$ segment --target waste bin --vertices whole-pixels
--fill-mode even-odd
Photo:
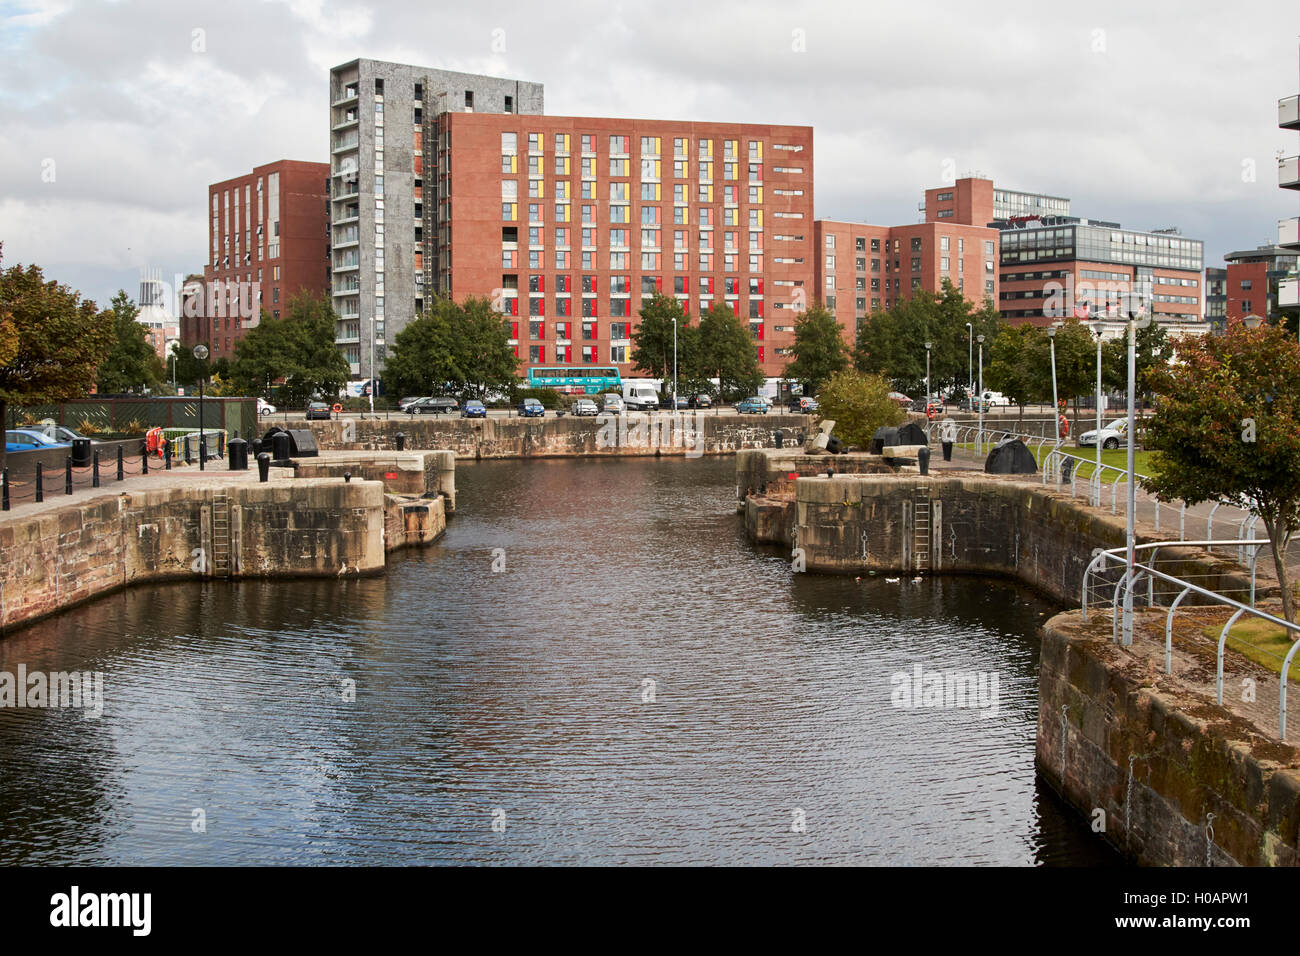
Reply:
[[[243,439],[236,438],[231,440],[227,443],[229,470],[234,471],[242,471],[248,469],[248,443]]]
[[[81,438],[77,438],[72,440],[72,463],[74,467],[86,467],[90,465],[92,460],[91,443],[91,439]]]

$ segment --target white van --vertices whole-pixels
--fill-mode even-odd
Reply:
[[[652,380],[637,379],[623,381],[623,398],[628,410],[633,411],[643,410],[650,411],[659,407],[658,387]]]

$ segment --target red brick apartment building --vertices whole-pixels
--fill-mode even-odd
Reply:
[[[853,347],[859,323],[872,313],[890,309],[919,289],[940,292],[945,277],[977,307],[997,297],[998,230],[980,226],[950,222],[933,222],[891,227],[818,220],[814,230],[817,253],[815,293],[841,324],[846,343]]]
[[[656,291],[677,298],[694,320],[714,303],[724,303],[749,324],[763,374],[778,377],[787,363],[795,309],[809,298],[814,276],[813,135],[811,127],[451,112],[440,117],[438,149],[439,287],[458,301],[469,295],[492,297],[511,319],[512,343],[522,368],[552,364],[617,366],[623,375],[633,374],[631,338],[642,302]]]
[[[205,284],[218,290],[243,284],[260,283],[260,308],[277,317],[288,300],[300,291],[323,293],[330,289],[328,190],[330,164],[283,160],[256,167],[250,173],[209,186],[209,260],[204,269]],[[181,318],[181,339],[186,345],[208,342],[212,359],[233,357],[235,345],[246,330],[238,316],[210,314],[217,310],[209,308],[203,316]]]
[[[1063,197],[1001,189],[987,179],[963,178],[952,185],[925,190],[926,221],[991,226],[1000,233],[996,302],[1003,316],[1015,323],[1030,322],[1044,327],[1087,304],[1090,314],[1112,308],[1117,312],[1149,306],[1158,320],[1171,327],[1193,331],[1204,325],[1203,242],[1182,237],[1176,230],[1140,231],[1122,228],[1119,224],[1070,216],[1070,201]]]

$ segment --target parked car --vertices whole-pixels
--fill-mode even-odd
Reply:
[[[820,406],[816,399],[810,396],[796,396],[790,398],[787,406],[789,411],[799,413],[810,413],[818,411]]]
[[[259,416],[265,416],[275,414],[277,410],[276,406],[259,397],[257,400],[257,409]]]
[[[769,405],[761,396],[750,396],[735,405],[737,414],[767,414]]]
[[[900,392],[894,391],[890,391],[889,397],[897,402],[902,408],[907,409],[911,407],[913,400],[908,396]]]
[[[1104,425],[1101,431],[1101,440],[1103,449],[1117,449],[1121,443],[1127,443],[1127,418],[1121,418]],[[1078,446],[1095,447],[1097,439],[1097,432],[1095,428],[1081,433],[1078,437]]]
[[[683,410],[689,408],[689,400],[683,397],[678,396],[675,401],[671,393],[659,401],[659,408],[663,410]]]
[[[945,409],[945,404],[940,401],[930,401],[925,409],[926,416],[932,419],[938,417],[944,413]]]
[[[639,410],[652,411],[659,406],[658,389],[651,381],[626,380],[623,384],[623,397],[625,404],[629,410]]]
[[[477,400],[467,400],[461,410],[461,418],[487,418],[487,409],[481,401]]]
[[[626,404],[621,396],[613,393],[607,393],[600,396],[601,400],[601,409],[604,413],[613,414],[620,414],[626,412]]]
[[[57,440],[38,429],[28,428],[7,430],[5,434],[6,452],[63,447],[70,447],[71,442]]]
[[[427,396],[407,396],[399,399],[398,405],[398,409],[405,412],[409,405],[415,402],[420,401]]]
[[[990,410],[992,406],[988,399],[978,400],[973,395],[968,395],[960,401],[959,408],[962,411],[975,411],[982,410],[986,412]]]
[[[516,410],[521,417],[545,417],[545,408],[537,398],[524,398],[519,403]]]
[[[597,405],[592,399],[579,399],[573,403],[572,412],[573,416],[596,416],[600,413]]]
[[[307,407],[305,416],[306,420],[329,420],[331,417],[331,406],[324,402],[310,402]]]
[[[410,415],[422,414],[446,414],[459,410],[459,404],[454,398],[446,397],[426,397],[410,404],[404,409]]]
[[[689,407],[696,409],[706,409],[711,408],[713,404],[711,396],[705,393],[699,393],[692,396],[688,401]]]

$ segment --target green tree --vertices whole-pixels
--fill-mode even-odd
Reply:
[[[719,397],[723,400],[737,400],[756,393],[764,378],[758,364],[753,337],[747,325],[726,305],[714,304],[701,318],[698,330],[698,360],[700,371],[706,370],[719,381]]]
[[[66,285],[46,280],[40,267],[19,265],[0,271],[0,421],[9,402],[20,406],[53,403],[84,395],[93,383],[96,371],[113,345],[112,313],[100,311],[92,300],[84,300]]]
[[[283,318],[275,319],[264,310],[258,324],[246,332],[236,345],[234,362],[230,364],[228,378],[235,389],[246,394],[262,394],[269,381],[283,380],[282,397],[286,406],[306,404],[317,393],[332,400],[349,380],[349,366],[334,344],[336,316],[328,295],[303,292],[288,301]]]
[[[930,358],[931,392],[966,384],[968,372],[977,379],[977,372],[971,369],[969,344],[976,335],[984,334],[988,343],[995,339],[1002,318],[989,300],[977,309],[957,287],[945,279],[940,292],[918,290],[886,312],[874,313],[859,325],[854,348],[854,365],[859,371],[879,373],[889,379],[898,390],[912,394],[925,393],[926,341],[931,343]],[[968,333],[966,323],[973,325]]]
[[[1300,345],[1284,328],[1266,325],[1254,331],[1234,320],[1222,335],[1187,337],[1179,343],[1179,363],[1154,368],[1149,378],[1162,400],[1148,424],[1148,439],[1155,449],[1151,477],[1143,481],[1144,487],[1166,501],[1182,499],[1189,505],[1220,498],[1258,513],[1269,538],[1286,619],[1295,622],[1294,599],[1285,562],[1288,546],[1300,520]]]
[[[1043,401],[1045,396],[1050,400],[1050,383],[1045,384],[1041,364],[1042,354],[1037,340],[1042,333],[1030,323],[1016,326],[1003,326],[989,348],[984,377],[985,389],[1000,391],[1018,405],[1022,421],[1025,407],[1029,403]]]
[[[867,448],[877,428],[902,425],[907,415],[889,395],[891,383],[882,376],[849,369],[832,375],[819,393],[820,417],[836,422],[832,433],[846,444]]]
[[[674,366],[674,345],[676,328],[676,351],[679,379],[681,373],[682,331],[689,322],[680,301],[656,292],[641,306],[637,327],[633,334],[631,360],[635,369],[646,373],[651,377],[670,382]]]
[[[145,327],[136,320],[139,310],[124,290],[120,290],[113,298],[108,314],[113,328],[114,338],[110,351],[97,371],[96,386],[98,392],[108,394],[130,392],[156,388],[163,380],[163,364],[149,341]]]
[[[1043,397],[1050,402],[1052,394],[1051,349],[1054,338],[1057,400],[1063,402],[1073,402],[1075,422],[1079,419],[1078,399],[1080,394],[1095,394],[1096,370],[1096,352],[1095,339],[1088,327],[1072,316],[1058,328],[1054,337],[1048,336],[1046,330],[1039,330],[1035,340],[1035,352],[1032,361],[1044,385]]]
[[[509,344],[509,327],[503,316],[492,309],[489,300],[471,297],[459,304],[446,297],[437,297],[423,314],[399,333],[387,358],[384,374],[385,388],[392,394],[434,395],[450,391],[464,398],[483,398],[491,391],[507,391],[518,384],[517,360]]]
[[[785,378],[804,383],[806,394],[815,394],[836,373],[844,371],[849,367],[848,350],[843,338],[843,329],[830,311],[818,303],[795,318],[793,349],[795,359],[785,369]]]

